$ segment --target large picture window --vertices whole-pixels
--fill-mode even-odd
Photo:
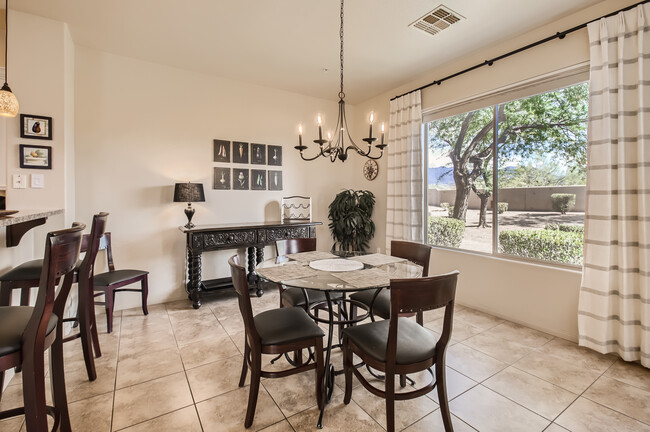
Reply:
[[[432,121],[426,124],[428,157],[428,242],[433,245],[490,253],[495,253],[575,265],[581,265],[584,212],[588,102],[588,84],[583,83],[513,101]]]

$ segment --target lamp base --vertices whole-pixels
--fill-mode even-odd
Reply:
[[[191,203],[188,203],[188,207],[184,210],[186,217],[187,215],[188,222],[184,227],[189,229],[195,227],[195,226],[191,221],[194,215],[195,211],[195,209],[191,207]]]

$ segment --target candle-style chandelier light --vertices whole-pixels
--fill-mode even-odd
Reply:
[[[344,77],[344,0],[341,0],[340,17],[340,85],[338,114],[336,127],[334,128],[335,134],[334,139],[329,132],[327,139],[323,139],[322,128],[322,117],[318,114],[318,138],[312,141],[319,145],[319,151],[314,157],[305,157],[303,153],[308,147],[302,144],[302,126],[299,126],[299,145],[294,147],[300,152],[301,159],[308,161],[314,160],[321,156],[330,158],[331,162],[335,162],[338,159],[343,162],[347,159],[349,151],[353,151],[362,156],[372,159],[379,159],[383,156],[384,150],[387,146],[384,142],[384,124],[381,125],[381,143],[374,146],[379,149],[379,154],[376,156],[370,154],[373,149],[373,144],[377,139],[372,136],[373,130],[374,114],[370,113],[370,121],[369,136],[362,140],[368,144],[365,150],[357,145],[351,137],[347,123],[345,108]],[[347,136],[350,144],[345,147],[345,136]]]

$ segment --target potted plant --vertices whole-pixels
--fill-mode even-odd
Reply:
[[[329,212],[328,217],[330,221],[329,225],[334,241],[332,251],[336,250],[350,252],[358,251],[365,252],[369,246],[369,241],[373,238],[375,231],[375,225],[371,218],[373,209],[375,204],[375,197],[372,192],[365,190],[356,191],[349,189],[337,194],[332,202],[329,206]]]

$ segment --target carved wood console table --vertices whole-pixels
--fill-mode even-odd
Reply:
[[[187,261],[188,275],[186,287],[194,308],[198,309],[201,305],[201,292],[232,287],[231,277],[201,281],[201,257],[203,252],[228,249],[247,248],[248,260],[248,279],[253,288],[257,288],[256,295],[261,296],[263,291],[257,283],[257,278],[254,272],[256,264],[264,260],[264,246],[274,244],[276,240],[295,238],[315,238],[315,226],[323,224],[320,222],[293,221],[289,222],[269,222],[253,224],[236,224],[202,225],[191,228],[179,227],[180,231],[186,234]]]

